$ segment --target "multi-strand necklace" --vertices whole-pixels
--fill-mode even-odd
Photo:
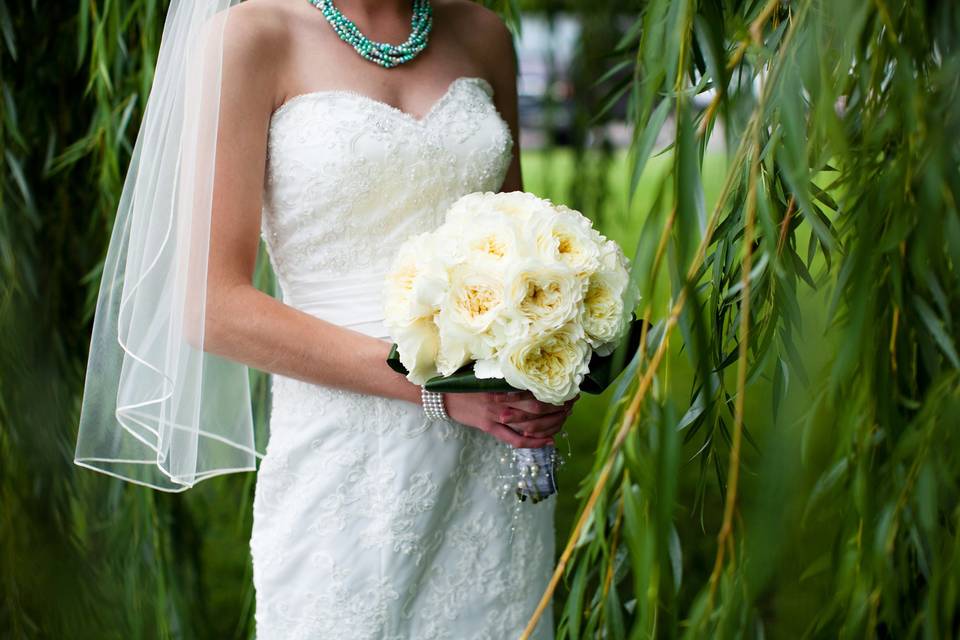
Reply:
[[[308,0],[319,9],[341,39],[352,46],[363,58],[387,68],[391,68],[411,60],[426,47],[432,24],[432,8],[429,0],[413,0],[412,26],[410,35],[404,43],[397,45],[373,41],[366,37],[353,22],[335,7],[332,0]]]

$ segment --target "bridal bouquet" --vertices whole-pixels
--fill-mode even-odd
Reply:
[[[384,301],[385,323],[395,343],[388,363],[413,382],[441,392],[529,390],[541,402],[561,405],[582,390],[599,394],[615,376],[609,356],[627,335],[636,346],[638,320],[631,322],[624,304],[630,279],[625,256],[617,243],[602,236],[580,212],[523,191],[505,193],[479,192],[467,194],[452,205],[439,229],[412,237],[400,247],[387,278]],[[541,449],[517,449],[513,460],[518,464],[517,497],[538,501],[556,492],[554,474],[557,458],[552,446]]]

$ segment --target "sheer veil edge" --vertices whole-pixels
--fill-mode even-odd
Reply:
[[[125,180],[103,269],[94,319],[75,456],[75,463],[128,481],[166,491],[182,491],[207,478],[226,473],[254,470],[260,453],[256,451],[247,367],[204,351],[207,267],[224,37],[229,10],[239,0],[172,0],[165,20],[155,74]]]

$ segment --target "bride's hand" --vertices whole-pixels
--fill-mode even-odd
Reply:
[[[453,420],[479,429],[512,446],[520,448],[539,448],[553,443],[553,436],[561,430],[579,395],[562,405],[554,405],[536,400],[531,392],[511,392],[507,393],[445,393],[445,404],[447,412]]]

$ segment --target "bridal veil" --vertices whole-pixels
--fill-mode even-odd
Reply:
[[[223,36],[228,10],[237,0],[172,0],[165,21],[154,79],[125,180],[104,265],[94,320],[75,458],[76,464],[161,490],[180,491],[216,474],[255,469],[256,457],[247,367],[203,351],[208,252],[219,107]]]

